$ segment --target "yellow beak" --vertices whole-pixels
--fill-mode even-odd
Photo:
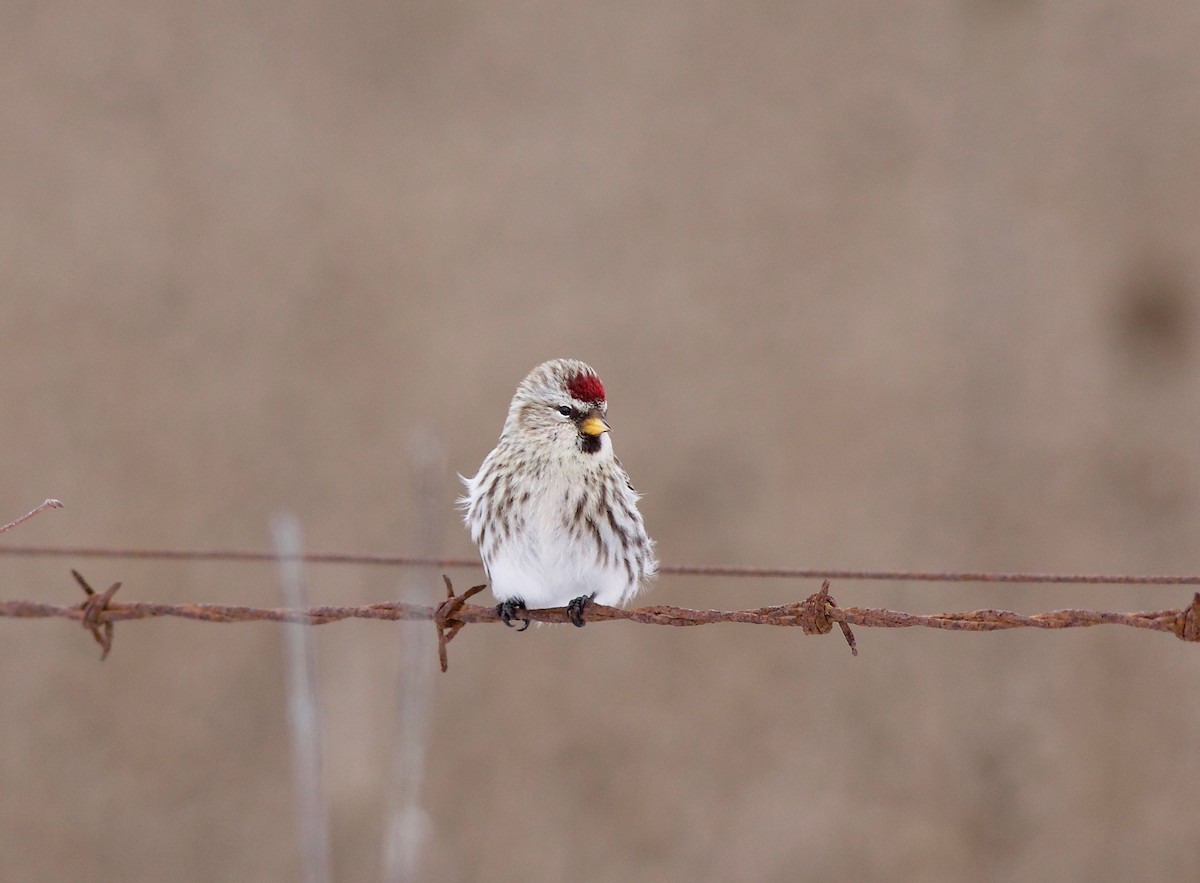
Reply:
[[[581,422],[579,427],[581,432],[586,436],[597,437],[610,430],[609,426],[604,419],[598,416],[589,416]]]

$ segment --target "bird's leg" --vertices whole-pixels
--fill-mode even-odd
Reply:
[[[519,616],[526,610],[525,603],[520,599],[510,599],[499,604],[496,609],[497,614],[501,620],[507,627],[512,628],[512,620],[519,619],[524,623],[518,631],[523,631],[529,627],[530,622],[530,618]]]
[[[585,623],[583,615],[585,609],[588,603],[594,600],[596,592],[590,595],[582,596],[573,599],[567,606],[567,612],[570,622],[577,627],[583,627]]]

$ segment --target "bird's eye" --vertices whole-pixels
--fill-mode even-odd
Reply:
[[[572,407],[565,405],[558,407],[558,412],[564,416],[570,416],[572,413]]]

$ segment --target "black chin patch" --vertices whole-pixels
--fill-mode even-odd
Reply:
[[[601,442],[602,436],[598,435],[597,436],[581,435],[581,448],[584,453],[590,454],[594,454],[599,452],[601,448]]]

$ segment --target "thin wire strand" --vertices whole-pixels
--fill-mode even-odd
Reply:
[[[1200,586],[1200,575],[1140,574],[1083,574],[1032,572],[947,571],[836,569],[723,565],[669,564],[658,567],[661,575],[742,578],[772,578],[847,581],[969,582],[981,583]],[[209,549],[205,550],[14,545],[0,547],[0,555],[36,557],[65,557],[152,560],[254,562],[275,562],[279,557],[272,551],[235,549]],[[431,567],[447,569],[480,568],[477,558],[391,555],[352,553],[307,553],[300,557],[305,563],[320,564],[407,567]]]

